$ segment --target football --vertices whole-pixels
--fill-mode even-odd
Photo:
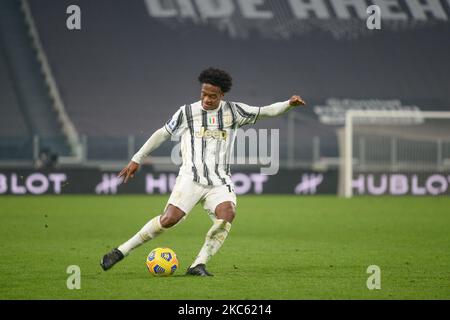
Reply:
[[[148,269],[150,273],[156,276],[169,276],[173,274],[177,270],[178,266],[178,261],[177,257],[175,253],[172,249],[168,248],[157,248],[152,250],[147,257],[146,264]]]

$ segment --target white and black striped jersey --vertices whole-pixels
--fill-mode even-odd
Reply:
[[[215,186],[225,184],[231,184],[230,162],[236,136],[237,129],[243,125],[255,123],[261,110],[261,107],[255,107],[242,103],[221,101],[219,107],[214,110],[204,110],[200,101],[197,102],[180,107],[170,120],[164,126],[167,131],[172,135],[177,135],[181,136],[181,144],[182,164],[179,174],[185,176],[189,176],[195,181],[201,184]]]

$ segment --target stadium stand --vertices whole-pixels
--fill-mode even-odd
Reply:
[[[4,70],[0,74],[0,86],[2,89],[2,93],[0,96],[0,137],[0,159],[13,159],[30,158],[32,157],[30,126],[20,109],[18,98],[15,93],[14,82],[11,78],[11,74],[8,69],[8,65],[5,60],[4,50],[0,40],[0,70]]]
[[[5,94],[2,94],[2,145],[2,158],[29,158],[31,154],[30,142],[33,136],[40,136],[40,146],[60,155],[68,154],[70,152],[61,131],[60,125],[50,99],[48,89],[45,84],[43,75],[29,36],[28,31],[19,1],[2,1],[0,5],[1,35],[1,59],[0,66],[7,72],[2,73],[1,80]],[[26,148],[21,148],[19,141],[25,144]]]

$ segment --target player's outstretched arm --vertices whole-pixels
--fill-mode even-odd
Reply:
[[[123,177],[123,183],[126,183],[130,177],[133,178],[135,173],[136,173],[143,158],[149,155],[153,151],[160,146],[163,142],[167,140],[170,136],[169,132],[163,127],[154,132],[150,138],[146,142],[134,156],[127,166],[119,173],[118,177]]]
[[[306,104],[304,100],[299,96],[298,95],[294,95],[288,101],[275,103],[265,107],[260,108],[260,111],[258,116],[258,120],[271,117],[275,117],[281,115],[295,107],[300,106],[305,106]]]

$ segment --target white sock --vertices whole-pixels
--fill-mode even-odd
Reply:
[[[206,264],[215,253],[219,250],[226,238],[229,232],[231,227],[231,223],[221,219],[217,219],[206,235],[206,238],[204,244],[195,260],[191,266],[194,267],[199,264]]]
[[[151,239],[153,239],[162,233],[166,229],[161,226],[160,219],[161,215],[155,217],[142,227],[142,229],[131,238],[127,241],[118,247],[118,248],[124,255],[128,255],[130,251],[143,244]]]

